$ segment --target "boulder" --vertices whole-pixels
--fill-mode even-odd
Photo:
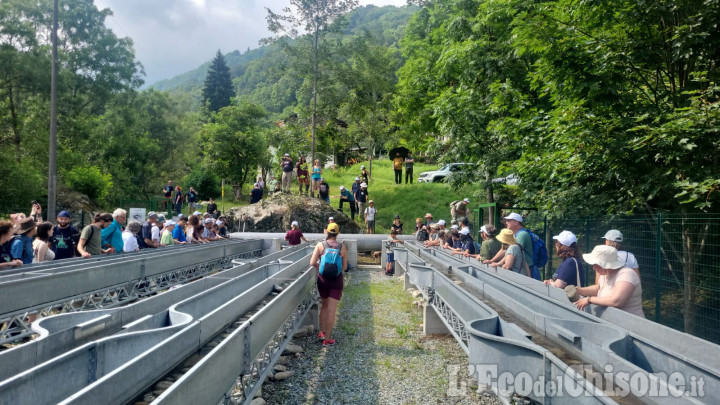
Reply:
[[[285,232],[290,229],[291,221],[298,221],[303,232],[308,233],[322,233],[326,227],[328,217],[332,216],[338,224],[342,233],[347,234],[360,233],[363,228],[343,213],[335,209],[323,201],[316,198],[277,193],[271,196],[266,197],[258,203],[242,207],[234,207],[228,210],[226,216],[228,220],[228,229],[232,232]]]

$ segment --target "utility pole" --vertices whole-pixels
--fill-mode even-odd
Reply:
[[[52,221],[56,216],[57,194],[56,195],[57,175],[57,69],[58,59],[57,55],[58,29],[58,0],[54,0],[52,36],[52,60],[50,114],[49,161],[48,191],[47,214],[47,220]]]

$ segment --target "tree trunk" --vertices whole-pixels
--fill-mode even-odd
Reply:
[[[240,184],[234,183],[233,185],[232,183],[234,198],[236,201],[241,199],[242,193],[242,185]]]
[[[690,222],[688,217],[684,211],[682,217],[682,251],[683,273],[683,308],[684,332],[695,335],[697,331],[697,325],[696,321],[697,313],[698,271],[697,263],[704,250],[706,243],[706,237],[709,230],[709,223],[706,222],[704,226],[698,227],[698,225]]]

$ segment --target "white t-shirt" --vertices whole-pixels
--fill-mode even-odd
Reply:
[[[151,229],[151,240],[159,242],[160,240],[159,226],[153,225]]]
[[[136,237],[132,232],[127,230],[122,232],[123,246],[123,252],[133,252],[139,249]]]
[[[377,210],[373,207],[368,207],[365,210],[366,221],[370,221],[374,220],[375,215]]]
[[[599,276],[598,281],[599,290],[597,296],[600,297],[611,296],[614,288],[617,282],[627,282],[635,286],[630,296],[622,307],[617,308],[644,318],[644,313],[642,307],[642,289],[640,279],[632,268],[625,267],[616,272],[610,277],[607,275]]]
[[[625,266],[634,269],[639,267],[638,263],[635,257],[632,253],[625,251],[618,251],[618,255],[620,259],[625,261]]]

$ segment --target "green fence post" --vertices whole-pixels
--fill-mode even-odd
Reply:
[[[585,225],[586,245],[586,249],[589,253],[592,250],[590,246],[590,222],[589,217],[586,217]],[[585,282],[589,287],[589,269],[588,264],[585,264]]]
[[[662,285],[660,281],[661,274],[662,246],[662,214],[658,212],[656,223],[656,240],[655,265],[655,304],[655,322],[661,323],[661,289]]]

